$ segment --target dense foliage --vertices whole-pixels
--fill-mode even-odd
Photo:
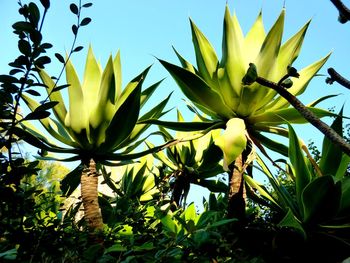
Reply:
[[[91,18],[83,16],[85,9],[92,7],[93,3],[71,3],[68,10],[78,21],[72,25],[72,47],[65,57],[57,52],[54,57],[63,67],[58,77],[52,77],[44,68],[52,59],[45,53],[54,45],[46,42],[41,29],[50,10],[50,1],[23,3],[19,0],[19,10],[22,20],[13,24],[14,33],[18,36],[18,57],[8,65],[12,68],[9,73],[0,75],[0,262],[263,262],[341,262],[350,257],[350,225],[349,126],[344,126],[342,108],[338,113],[314,107],[327,96],[306,107],[295,97],[305,91],[309,81],[325,63],[326,57],[298,72],[291,64],[298,56],[308,24],[281,46],[284,10],[266,35],[262,29],[263,23],[260,14],[245,40],[235,16],[231,16],[227,6],[224,21],[223,57],[220,62],[208,40],[191,20],[191,25],[197,61],[197,68],[188,62],[176,51],[182,67],[160,60],[192,103],[188,107],[197,115],[192,122],[186,122],[179,111],[176,122],[158,120],[168,111],[164,111],[170,95],[140,117],[140,110],[159,85],[160,81],[145,89],[141,86],[150,68],[146,69],[121,89],[121,63],[119,54],[110,58],[103,71],[89,47],[83,80],[81,84],[70,58],[85,48],[76,45],[78,31],[92,22]],[[321,150],[312,144],[307,147],[296,134],[290,123],[307,121],[319,128],[325,135]],[[206,188],[211,192],[207,200],[203,199],[203,209],[199,212],[194,203],[187,204],[186,198],[193,184]],[[161,135],[165,144],[155,146],[144,133],[150,125],[159,127],[152,135]],[[68,154],[64,161],[79,161],[80,165],[71,171],[62,165],[52,153]],[[327,83],[337,82],[349,88],[349,81],[330,68]],[[345,23],[350,17],[346,7],[339,1],[332,1],[340,12],[340,22]],[[275,141],[266,134],[266,131],[288,138],[288,146]],[[25,151],[26,143],[38,149],[36,158]],[[256,171],[266,176],[267,182],[263,184],[252,177]],[[319,119],[325,116],[335,117],[332,126],[327,126]],[[282,154],[279,160],[271,160],[267,148]],[[66,88],[69,95],[69,109],[61,93]],[[31,112],[25,115],[20,108],[21,103],[26,103]],[[46,132],[65,146],[57,145],[41,130],[42,126]],[[59,85],[62,73],[66,73],[66,84]],[[39,100],[43,88],[45,99]]]

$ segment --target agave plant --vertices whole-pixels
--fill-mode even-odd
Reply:
[[[262,134],[264,132],[287,136],[288,130],[280,126],[286,123],[302,123],[307,122],[286,100],[278,95],[275,91],[257,83],[244,84],[242,80],[246,75],[249,65],[256,65],[257,71],[260,77],[276,82],[282,80],[291,66],[298,56],[310,21],[305,24],[298,32],[282,44],[285,13],[284,8],[267,34],[265,33],[261,11],[248,33],[244,37],[236,15],[231,16],[228,6],[226,6],[223,29],[222,58],[219,60],[214,48],[192,20],[190,21],[194,48],[196,57],[197,68],[185,59],[175,50],[182,67],[160,60],[161,64],[167,69],[183,92],[200,111],[211,117],[211,121],[220,124],[225,129],[221,136],[216,139],[215,143],[222,149],[224,158],[224,166],[231,174],[230,197],[239,192],[244,194],[242,180],[242,166],[253,158],[250,145],[255,145],[264,151],[263,145],[282,154],[287,155],[286,147]],[[289,92],[296,96],[302,94],[311,80],[328,59],[328,55],[299,71],[299,78],[295,79],[293,85],[289,88]],[[313,107],[317,104],[310,104],[308,108],[319,118],[330,114],[330,112]]]
[[[153,149],[139,153],[131,153],[143,140],[137,140],[150,124],[137,124],[138,120],[160,117],[169,97],[165,99],[145,114],[139,118],[140,110],[158,86],[159,82],[142,91],[141,87],[148,72],[148,68],[122,88],[120,52],[114,58],[110,57],[103,72],[90,47],[87,55],[84,78],[81,84],[73,64],[68,60],[66,67],[66,77],[68,85],[69,106],[67,107],[60,91],[56,87],[54,82],[45,71],[41,70],[39,74],[42,81],[45,85],[51,102],[41,105],[30,97],[24,95],[24,100],[34,114],[38,114],[49,106],[53,106],[52,108],[55,118],[47,117],[40,119],[41,124],[52,137],[61,143],[59,146],[28,122],[22,122],[29,133],[25,135],[27,141],[43,150],[52,152],[73,154],[73,156],[63,160],[68,161],[81,160],[81,165],[68,174],[62,182],[62,189],[68,196],[81,183],[82,198],[85,212],[85,218],[90,229],[102,229],[103,223],[98,203],[97,178],[96,163],[112,164],[108,161],[120,161],[116,164],[122,164],[156,150]],[[68,147],[60,146],[62,143]]]
[[[215,130],[203,136],[197,132],[184,132],[176,131],[175,138],[165,129],[160,126],[160,130],[163,134],[165,141],[179,141],[181,142],[166,149],[166,153],[162,152],[157,152],[153,154],[165,167],[166,177],[170,177],[172,192],[171,200],[177,205],[180,206],[182,202],[185,207],[186,203],[186,198],[190,189],[190,184],[195,184],[206,188],[212,192],[227,192],[227,184],[214,178],[216,176],[224,171],[220,162],[222,159],[222,155],[221,151],[214,143],[215,137],[219,135],[220,130]],[[177,120],[180,124],[185,121],[182,115],[178,110],[177,115]],[[147,144],[150,148],[154,147],[153,143],[147,142]],[[200,121],[198,117],[196,116],[193,121],[194,123]],[[194,140],[189,140],[190,137]]]
[[[152,200],[154,195],[158,193],[158,191],[156,188],[155,177],[157,173],[157,169],[154,166],[154,158],[152,155],[142,156],[138,162],[122,166],[114,167],[109,168],[111,169],[103,169],[104,172],[102,174],[104,179],[103,183],[105,183],[109,186],[104,193],[105,195],[112,197],[123,198],[129,200],[139,200],[140,202],[144,202]]]
[[[300,233],[306,240],[313,239],[313,242],[320,242],[316,239],[320,239],[325,245],[327,241],[331,241],[329,244],[336,242],[338,245],[334,248],[341,253],[337,256],[349,256],[345,251],[349,251],[350,245],[349,232],[350,234],[350,227],[349,223],[350,217],[350,177],[345,175],[350,163],[350,157],[333,144],[325,137],[323,142],[323,146],[320,160],[317,164],[308,152],[307,148],[297,136],[291,125],[290,130],[289,161],[286,171],[283,172],[288,180],[281,181],[280,178],[273,175],[261,158],[258,158],[258,163],[261,169],[268,179],[271,187],[270,190],[266,187],[252,178],[247,176],[245,177],[248,184],[251,188],[256,190],[251,192],[255,196],[258,203],[268,207],[278,215],[276,216],[282,219],[277,223],[281,227],[289,227]],[[340,115],[333,123],[332,127],[342,135],[342,129],[341,112]],[[289,182],[290,187],[287,187],[286,182]],[[308,155],[303,154],[304,150]]]

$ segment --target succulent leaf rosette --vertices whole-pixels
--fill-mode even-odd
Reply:
[[[224,161],[226,168],[245,149],[248,138],[279,152],[286,154],[285,147],[261,134],[261,132],[270,132],[286,136],[289,131],[279,125],[287,123],[302,123],[306,121],[288,102],[274,91],[255,82],[246,86],[242,82],[251,63],[256,65],[258,76],[277,83],[287,74],[287,69],[296,59],[300,52],[304,37],[310,22],[306,23],[298,32],[282,44],[285,13],[284,8],[269,32],[265,33],[261,11],[248,33],[244,37],[236,15],[231,15],[228,6],[226,6],[223,29],[222,58],[219,60],[214,48],[192,20],[190,21],[197,68],[185,59],[175,50],[182,67],[160,60],[161,64],[167,69],[183,92],[199,110],[211,117],[213,121],[223,120],[225,131],[215,142],[224,151]],[[304,92],[310,81],[325,63],[330,55],[328,55],[299,71],[299,78],[293,79],[293,84],[289,91],[296,96]],[[313,105],[308,108],[319,117],[328,116],[330,112],[317,108]]]
[[[173,141],[177,140],[181,142],[167,148],[165,152],[162,151],[152,154],[166,167],[165,174],[174,180],[172,187],[172,200],[178,205],[184,204],[192,183],[206,188],[213,192],[227,192],[227,184],[214,177],[223,172],[221,160],[221,151],[214,143],[215,138],[220,135],[220,130],[216,129],[209,132],[203,136],[201,132],[186,132],[176,131],[174,138],[165,128],[159,127],[162,133],[165,141]],[[177,111],[177,120],[180,126],[185,121],[180,111]],[[193,123],[201,121],[198,116],[194,116]],[[146,142],[149,148],[155,148],[151,142]]]
[[[56,90],[55,83],[45,71],[40,70],[39,75],[46,87],[51,102],[58,102],[52,109],[54,116],[40,119],[41,124],[52,137],[68,147],[64,148],[54,142],[27,122],[24,127],[37,137],[40,141],[35,141],[34,145],[49,151],[63,153],[71,153],[76,155],[66,160],[78,160],[92,158],[96,161],[103,162],[110,160],[122,161],[143,156],[129,153],[139,144],[138,139],[150,124],[138,124],[138,121],[150,118],[158,118],[163,115],[163,110],[169,98],[165,99],[141,117],[139,116],[141,108],[157,88],[160,82],[153,84],[142,92],[141,87],[150,68],[145,69],[142,73],[129,82],[123,90],[122,85],[120,52],[113,59],[111,55],[104,70],[97,61],[90,46],[87,56],[84,77],[81,83],[74,67],[69,59],[66,65],[66,77],[68,85],[69,106],[67,106],[60,90]],[[40,105],[38,102],[28,96],[24,96],[25,102],[33,112],[37,111]]]

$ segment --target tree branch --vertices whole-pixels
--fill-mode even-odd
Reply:
[[[333,84],[334,81],[338,82],[339,84],[348,89],[350,89],[350,82],[349,80],[345,78],[341,75],[333,68],[329,68],[328,70],[328,74],[331,76],[327,78],[326,81],[327,84]]]
[[[339,12],[339,14],[338,21],[343,24],[350,20],[350,9],[345,6],[342,2],[341,0],[329,0],[332,2]]]
[[[307,120],[315,127],[320,131],[333,143],[337,145],[341,148],[343,152],[350,156],[350,144],[345,141],[343,137],[342,137],[335,131],[325,123],[321,120],[312,112],[299,100],[285,88],[275,83],[260,77],[256,77],[256,82],[266,87],[274,89],[278,94],[284,98]]]

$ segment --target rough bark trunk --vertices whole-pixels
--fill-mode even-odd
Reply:
[[[245,159],[245,153],[243,153],[237,157],[234,163],[229,166],[230,170],[229,192],[228,207],[228,218],[236,218],[241,221],[245,219],[246,195],[246,191],[244,183],[243,174],[244,165]]]
[[[81,193],[84,210],[84,217],[87,223],[89,230],[92,232],[98,231],[103,229],[103,223],[102,216],[98,201],[98,174],[96,170],[96,163],[91,159],[88,164],[84,164],[84,168],[81,177]]]

